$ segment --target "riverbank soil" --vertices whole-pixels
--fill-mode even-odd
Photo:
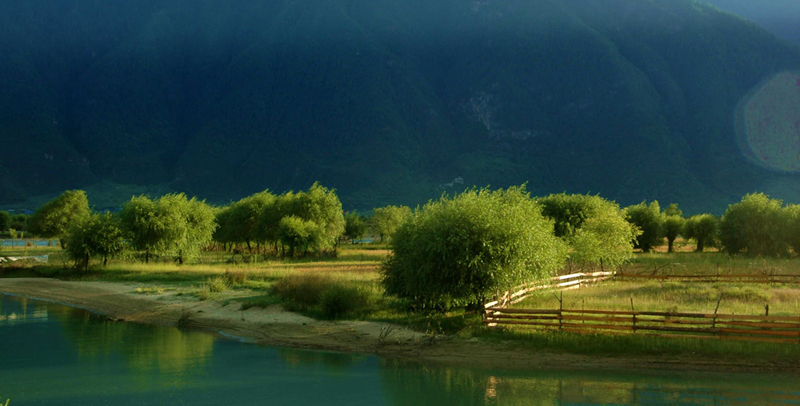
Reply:
[[[363,321],[320,321],[284,310],[280,305],[241,310],[241,302],[223,299],[205,300],[167,290],[143,294],[140,283],[65,281],[40,278],[19,278],[15,279],[0,279],[0,292],[78,307],[107,316],[112,320],[203,329],[260,344],[360,353],[369,353],[450,365],[511,369],[618,370],[681,370],[727,372],[767,372],[800,373],[800,363],[791,361],[716,358],[701,359],[690,353],[677,356],[623,355],[607,356],[572,354],[529,348],[514,340],[486,340],[475,337],[433,336],[386,323]]]

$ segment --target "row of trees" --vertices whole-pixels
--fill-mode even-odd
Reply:
[[[257,247],[273,247],[276,254],[281,246],[283,252],[292,257],[298,252],[305,253],[311,250],[321,253],[335,251],[339,239],[345,231],[345,220],[343,215],[341,202],[335,192],[315,183],[306,191],[292,192],[276,195],[266,191],[249,196],[220,209],[216,216],[218,227],[213,237],[216,242],[232,246],[236,244],[246,245],[252,252],[254,243]]]
[[[643,203],[622,209],[617,205],[598,196],[556,194],[541,198],[530,198],[524,187],[494,191],[476,189],[451,197],[445,196],[418,209],[392,235],[393,254],[382,267],[383,283],[387,293],[406,299],[420,307],[439,308],[457,305],[481,303],[496,293],[549,276],[569,262],[585,267],[613,268],[632,258],[634,246],[646,252],[662,244],[666,237],[670,252],[678,235],[695,241],[699,252],[710,246],[719,246],[724,253],[754,256],[784,256],[800,252],[800,205],[786,205],[763,194],[751,194],[729,207],[721,219],[707,213],[685,218],[677,205],[673,204],[662,211],[658,202]]]
[[[773,199],[762,193],[755,193],[744,196],[740,202],[730,205],[721,218],[708,213],[685,218],[676,204],[672,204],[662,212],[657,201],[648,204],[644,202],[624,209],[628,220],[643,232],[636,239],[636,246],[646,252],[662,244],[666,238],[669,252],[673,251],[674,241],[680,236],[686,239],[695,241],[697,251],[701,252],[708,247],[719,247],[721,251],[731,255],[741,254],[754,257],[761,256],[779,257],[793,255],[800,255],[800,205],[794,204],[784,205],[781,200]]]

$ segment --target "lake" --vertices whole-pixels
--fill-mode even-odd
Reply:
[[[590,405],[598,404],[641,405],[717,405],[800,404],[800,377],[792,375],[735,375],[692,373],[619,373],[574,371],[502,371],[436,366],[364,355],[344,354],[258,346],[199,331],[184,331],[176,328],[113,322],[79,309],[0,294],[0,405],[10,399],[9,406],[38,405],[315,405]]]

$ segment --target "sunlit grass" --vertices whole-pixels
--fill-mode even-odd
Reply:
[[[637,311],[673,311],[682,312],[713,313],[719,300],[719,314],[730,314],[765,315],[765,305],[769,305],[769,315],[800,316],[800,285],[777,285],[730,283],[654,282],[626,282],[612,281],[601,284],[563,292],[559,297],[563,296],[564,308],[574,310],[587,309],[625,311],[631,310],[631,305]],[[553,292],[537,292],[513,307],[519,308],[557,309],[560,303]]]

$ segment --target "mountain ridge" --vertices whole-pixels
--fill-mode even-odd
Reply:
[[[460,176],[469,184],[501,187],[528,182],[532,193],[591,192],[628,204],[651,198],[679,202],[690,212],[719,211],[746,192],[771,187],[788,199],[800,199],[790,186],[798,177],[770,172],[746,162],[736,144],[732,118],[737,102],[769,75],[800,68],[800,51],[754,25],[690,0],[609,0],[587,4],[578,0],[516,1],[375,1],[239,2],[234,5],[209,1],[155,0],[117,5],[88,0],[66,0],[59,9],[36,3],[10,2],[0,5],[3,20],[0,63],[0,82],[11,91],[0,97],[0,137],[8,146],[19,133],[26,137],[17,149],[0,154],[0,204],[101,182],[144,185],[164,185],[220,203],[268,188],[276,192],[304,188],[316,181],[338,189],[346,207],[364,209],[387,204],[417,204],[452,189],[439,187]],[[65,35],[52,35],[54,26]]]

